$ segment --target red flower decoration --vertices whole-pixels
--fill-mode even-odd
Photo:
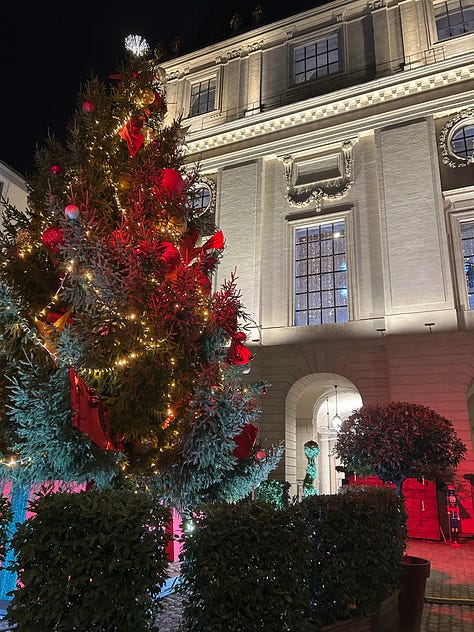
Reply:
[[[241,365],[246,364],[253,359],[253,355],[247,347],[243,343],[246,339],[246,334],[242,332],[237,332],[232,336],[232,340],[227,354],[226,361],[230,364]]]

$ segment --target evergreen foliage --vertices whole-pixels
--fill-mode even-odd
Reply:
[[[213,504],[195,518],[195,528],[186,535],[184,555],[181,565],[181,589],[184,594],[184,619],[183,630],[205,632],[223,631],[228,632],[300,632],[309,601],[306,578],[309,569],[308,536],[307,527],[297,507],[287,510],[277,510],[269,504],[245,500],[235,504]]]
[[[166,571],[168,564],[166,546],[170,536],[164,530],[170,518],[168,510],[160,506],[148,495],[131,491],[93,490],[79,493],[43,493],[30,504],[34,515],[19,527],[11,540],[18,559],[13,567],[19,574],[20,583],[14,593],[8,612],[8,618],[18,632],[43,632],[47,630],[70,632],[77,630],[100,632],[121,632],[127,630],[144,632],[152,629],[157,611],[161,606],[158,596],[167,576]]]
[[[185,165],[185,131],[180,120],[166,121],[166,75],[154,51],[142,55],[129,51],[116,72],[104,84],[94,76],[78,91],[77,108],[67,128],[67,141],[63,147],[53,136],[37,151],[35,171],[29,181],[28,209],[16,209],[7,203],[0,238],[2,262],[0,275],[0,457],[18,462],[12,475],[24,483],[40,483],[47,480],[92,481],[99,485],[152,485],[164,499],[182,509],[213,499],[235,500],[248,494],[275,468],[282,452],[281,445],[268,448],[264,462],[255,459],[256,445],[239,459],[233,454],[244,427],[259,416],[264,383],[244,384],[242,367],[253,358],[244,341],[254,324],[243,306],[235,275],[213,290],[214,275],[225,248],[225,240],[211,214],[195,208],[199,177],[198,165]]]
[[[301,507],[310,531],[310,550],[311,568],[308,578],[311,600],[311,619],[321,626],[340,620],[373,614],[383,601],[402,587],[402,560],[406,545],[406,513],[401,499],[389,488],[365,488],[349,489],[343,494],[323,496],[311,496],[302,500]]]
[[[457,434],[451,421],[426,406],[403,402],[393,402],[388,404],[366,405],[355,411],[342,425],[338,434],[335,451],[347,471],[362,475],[377,475],[382,481],[396,485],[397,493],[401,495],[403,482],[408,478],[420,478],[435,479],[441,471],[457,466],[464,457],[466,447]]]
[[[270,503],[279,509],[283,509],[289,507],[290,503],[290,498],[289,491],[291,486],[289,482],[273,479],[269,480],[263,481],[255,491],[255,498],[257,501]]]

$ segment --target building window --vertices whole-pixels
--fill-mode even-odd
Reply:
[[[464,271],[468,296],[469,309],[474,311],[474,220],[469,220],[460,222],[461,238],[461,242],[463,254]]]
[[[439,40],[444,40],[459,36],[474,31],[474,0],[449,0],[435,5],[434,9],[437,32]]]
[[[339,72],[340,66],[339,49],[338,36],[336,32],[327,38],[303,45],[295,47],[293,51],[294,59],[294,82],[298,84]]]
[[[472,123],[459,127],[453,131],[450,141],[450,147],[453,154],[457,157],[467,162],[468,158],[474,155],[474,124]]]
[[[299,228],[295,229],[295,268],[294,325],[314,325],[349,321],[346,240],[345,220],[331,222]]]
[[[468,108],[459,112],[449,119],[447,123],[442,128],[439,139],[439,145],[441,152],[443,162],[453,168],[464,167],[474,163],[474,108]]]
[[[192,189],[190,197],[190,204],[194,216],[198,217],[206,213],[214,214],[216,205],[216,185],[213,180],[205,176],[202,176]]]
[[[209,112],[215,109],[216,95],[216,78],[212,78],[191,84],[191,94],[190,117]]]

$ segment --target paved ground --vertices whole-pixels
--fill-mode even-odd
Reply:
[[[474,540],[462,541],[461,547],[455,547],[447,543],[417,540],[409,540],[406,554],[430,560],[430,575],[427,580],[421,632],[474,632]],[[173,593],[164,599],[164,610],[157,620],[156,628],[162,632],[177,632],[181,618],[181,599]],[[178,572],[178,564],[170,565],[170,576],[175,577]],[[0,631],[10,629],[5,622],[0,621]]]
[[[427,559],[431,562],[430,576],[427,580],[422,622],[422,632],[474,632],[474,540],[461,541],[462,545],[458,547],[452,546],[448,543],[416,540],[409,540],[407,550],[407,554]]]

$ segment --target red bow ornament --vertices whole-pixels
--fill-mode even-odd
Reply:
[[[122,128],[119,132],[120,136],[126,141],[131,157],[133,157],[139,150],[143,144],[145,136],[141,131],[144,121],[133,116]]]

